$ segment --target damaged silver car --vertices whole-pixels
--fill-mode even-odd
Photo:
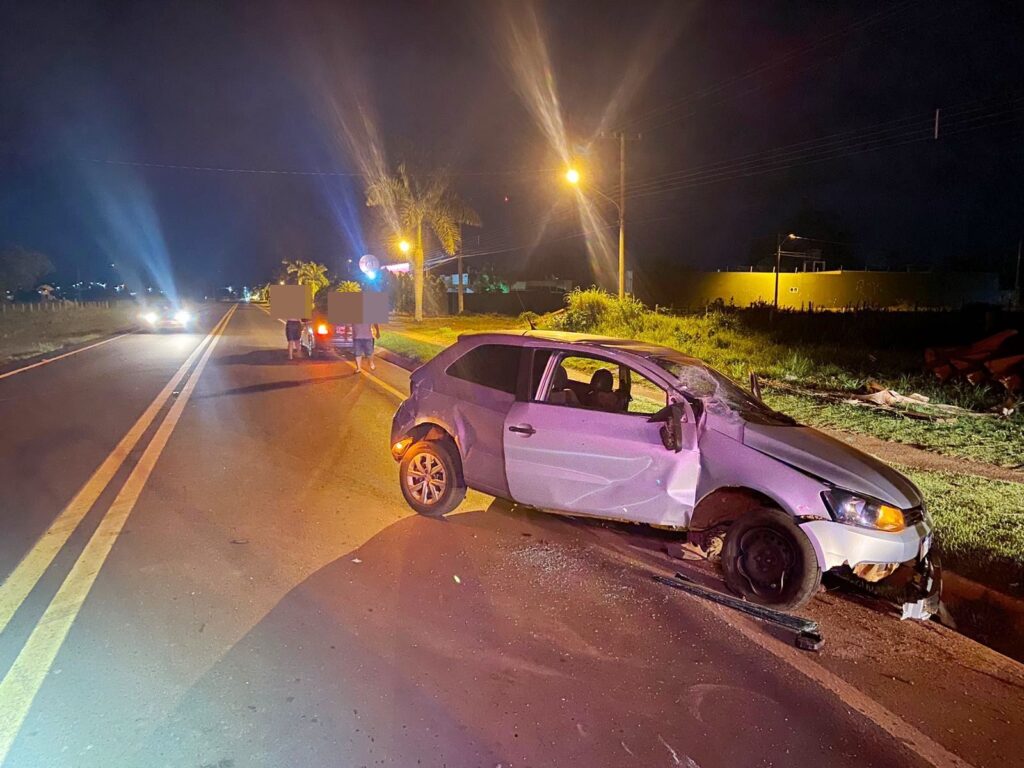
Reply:
[[[765,406],[759,398],[700,361],[669,348],[628,340],[565,333],[531,332],[468,334],[411,375],[411,396],[397,409],[392,426],[392,454],[400,464],[400,489],[411,507],[423,515],[442,515],[456,508],[469,488],[551,512],[633,522],[686,531],[690,542],[719,557],[728,587],[747,600],[788,610],[804,604],[816,591],[824,571],[840,570],[851,578],[897,584],[923,612],[935,609],[938,583],[931,558],[932,528],[920,493],[910,480],[876,459]]]

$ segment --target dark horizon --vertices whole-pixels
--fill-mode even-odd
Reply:
[[[840,255],[846,266],[993,270],[1010,279],[1021,229],[1022,180],[1020,9],[1009,3],[950,3],[938,8],[910,0],[889,4],[658,4],[568,3],[537,8],[541,38],[514,39],[498,5],[390,3],[381,5],[305,3],[300,10],[273,3],[136,7],[130,4],[7,4],[0,36],[0,99],[9,118],[0,129],[0,246],[23,246],[50,254],[61,278],[110,279],[110,262],[126,272],[174,276],[181,285],[253,283],[266,278],[282,258],[320,260],[341,276],[362,252],[383,253],[373,212],[364,207],[362,172],[408,160],[451,168],[457,191],[480,211],[485,227],[466,236],[466,252],[512,275],[571,277],[584,285],[599,278],[589,260],[572,196],[560,182],[562,159],[528,108],[530,75],[543,74],[540,39],[545,39],[567,141],[607,191],[617,186],[615,145],[594,135],[624,126],[643,138],[628,145],[628,244],[639,292],[682,270],[738,267],[763,257],[764,244],[797,222],[852,245]],[[931,138],[934,109],[940,109],[939,140]],[[528,16],[516,5],[515,20],[528,32]],[[604,222],[614,223],[614,211],[598,204]]]

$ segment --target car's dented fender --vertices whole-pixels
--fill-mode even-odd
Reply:
[[[819,480],[743,444],[741,440],[709,427],[701,433],[699,446],[701,456],[700,471],[697,484],[697,503],[689,524],[693,525],[700,519],[702,502],[720,490],[740,488],[754,491],[770,499],[799,522],[816,519],[829,519],[819,494],[825,488]],[[828,559],[814,533],[803,529],[815,550],[820,565],[824,570]]]

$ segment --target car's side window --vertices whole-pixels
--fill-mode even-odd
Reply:
[[[485,344],[471,350],[451,364],[446,370],[447,375],[493,389],[512,394],[516,393],[521,347],[495,344]]]
[[[650,415],[661,411],[668,403],[668,395],[667,391],[634,370],[629,369],[630,379],[631,379],[630,394],[627,411],[631,413]]]
[[[564,355],[555,368],[544,401],[551,404],[605,411],[611,413],[653,414],[664,408],[667,401],[667,392],[644,376],[626,366],[610,361],[583,355]]]

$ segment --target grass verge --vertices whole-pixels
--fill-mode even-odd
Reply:
[[[133,312],[129,307],[113,304],[109,308],[92,306],[29,312],[7,312],[0,316],[0,364],[16,360],[49,353],[68,346],[82,343],[113,334],[133,326]]]
[[[1022,594],[1024,582],[1024,485],[963,475],[917,470],[906,467],[896,467],[915,482],[923,493],[935,526],[935,534],[945,566],[959,574],[1009,593]]]

